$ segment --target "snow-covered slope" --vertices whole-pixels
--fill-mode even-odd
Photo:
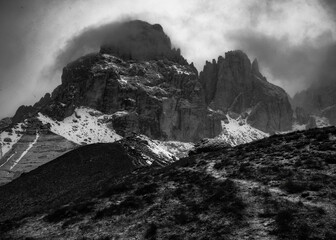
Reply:
[[[143,141],[146,141],[149,150],[154,154],[160,158],[165,160],[167,162],[173,162],[179,159],[188,155],[189,150],[190,150],[195,146],[191,143],[174,141],[165,141],[153,140],[143,135],[141,135],[136,137]],[[149,155],[145,153],[147,152],[143,152],[143,158],[144,156],[147,160],[148,158],[148,164],[150,164],[155,160],[151,158],[151,154]]]
[[[227,116],[227,121],[222,121],[222,132],[219,136],[214,139],[219,140],[220,140],[227,143],[232,146],[234,146],[250,142],[264,138],[269,136],[269,134],[263,132],[249,125],[246,121],[247,120],[240,117],[236,119],[231,118],[227,113],[226,118]]]
[[[90,108],[82,107],[78,107],[72,115],[68,117],[61,121],[54,120],[40,113],[39,112],[38,119],[44,124],[50,124],[50,130],[54,133],[64,137],[69,140],[78,144],[89,144],[101,142],[104,143],[117,141],[123,138],[115,132],[109,124],[109,120],[113,115],[106,115],[96,110]]]

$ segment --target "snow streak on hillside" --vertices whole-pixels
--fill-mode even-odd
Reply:
[[[18,159],[15,160],[13,164],[10,168],[11,171],[21,160],[29,151],[32,147],[36,144],[39,137],[39,133],[37,132],[36,131],[36,136],[33,142],[31,142],[27,148],[21,155]]]
[[[9,150],[11,150],[14,145],[20,140],[23,135],[24,129],[23,131],[23,127],[24,123],[18,123],[20,124],[16,124],[12,129],[7,131],[7,130],[0,133],[0,140],[2,144],[2,153],[3,157]]]
[[[40,113],[39,112],[38,119],[44,124],[50,124],[50,130],[54,133],[64,137],[69,140],[78,144],[83,144],[102,143],[113,142],[121,139],[122,137],[115,132],[109,124],[110,124],[108,120],[113,116],[109,115],[106,115],[96,110],[84,107],[81,107],[76,109],[74,113],[70,116],[61,121],[54,120]]]
[[[269,136],[269,134],[263,132],[253,127],[246,123],[246,120],[239,117],[236,119],[231,118],[229,115],[226,115],[228,121],[222,121],[222,132],[216,139],[223,141],[227,143],[232,146],[243,144],[264,138]]]

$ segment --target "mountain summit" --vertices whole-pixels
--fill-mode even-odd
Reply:
[[[170,38],[165,34],[161,25],[157,24],[152,25],[146,22],[138,20],[126,22],[116,26],[113,32],[113,36],[106,38],[100,50],[100,53],[105,54],[104,53],[113,55],[121,58],[125,60],[160,60],[167,59],[182,64],[187,64],[187,61],[180,55],[180,49],[172,49]]]

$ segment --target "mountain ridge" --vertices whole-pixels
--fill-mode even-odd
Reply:
[[[199,74],[196,68],[185,60],[179,51],[172,48],[170,40],[160,25],[154,25],[141,21],[131,21],[117,26],[116,32],[121,31],[116,39],[106,39],[99,53],[94,53],[83,56],[65,66],[62,75],[61,84],[50,94],[48,93],[32,106],[20,106],[9,124],[9,119],[3,121],[0,137],[11,142],[4,142],[2,148],[6,153],[1,160],[2,170],[1,176],[9,172],[11,176],[18,176],[22,170],[12,173],[12,161],[18,160],[36,167],[35,162],[30,155],[16,158],[23,148],[27,148],[34,142],[28,143],[19,140],[28,139],[37,132],[51,132],[60,136],[59,140],[53,138],[56,142],[61,140],[63,146],[75,146],[100,142],[112,142],[135,134],[144,135],[154,140],[163,141],[197,142],[206,138],[225,142],[231,146],[256,140],[277,132],[290,131],[292,127],[293,114],[285,91],[273,85],[260,73],[257,60],[251,61],[244,52],[238,50],[229,52],[212,63],[207,62],[203,71]],[[34,152],[36,147],[41,147],[43,152],[43,145],[38,141],[36,146],[34,143],[30,152]],[[18,125],[23,125],[24,129],[18,130]],[[52,160],[46,157],[45,162]]]

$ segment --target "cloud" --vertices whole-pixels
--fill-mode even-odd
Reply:
[[[331,17],[333,17],[336,22],[336,1],[332,0],[320,0],[320,1],[324,7]]]
[[[127,18],[144,20],[152,24],[159,23],[170,38],[174,47],[179,47],[184,57],[190,62],[194,62],[198,70],[202,69],[204,62],[235,48],[242,49],[247,48],[251,55],[260,55],[261,67],[266,64],[268,79],[281,84],[287,91],[303,89],[311,79],[306,82],[299,73],[303,71],[305,76],[309,75],[303,66],[312,66],[317,58],[311,58],[311,55],[322,56],[322,44],[318,43],[319,36],[324,41],[330,37],[335,40],[335,20],[328,7],[334,6],[333,1],[327,0],[312,1],[308,0],[234,0],[183,0],[160,1],[156,0],[59,0],[55,1],[35,0],[0,0],[0,90],[0,118],[13,114],[17,107],[22,104],[33,104],[46,92],[52,91],[60,82],[61,71],[64,65],[82,55],[99,49],[105,26]],[[270,52],[263,51],[262,47],[256,46],[258,41],[262,41]],[[291,65],[281,59],[282,57],[295,64],[300,71],[296,71]],[[276,59],[270,59],[273,51],[277,52]],[[289,52],[284,54],[277,45]]]
[[[330,51],[334,46],[331,32],[326,32],[313,39],[306,40],[298,44],[293,44],[286,36],[279,38],[255,31],[243,29],[230,34],[230,38],[237,44],[235,46],[245,50],[248,54],[257,58],[262,68],[271,75],[270,77],[279,81],[281,86],[286,86],[287,91],[292,94],[299,90],[307,87],[313,82],[321,80],[321,73],[331,70],[323,69],[328,65],[322,64],[325,60]]]

